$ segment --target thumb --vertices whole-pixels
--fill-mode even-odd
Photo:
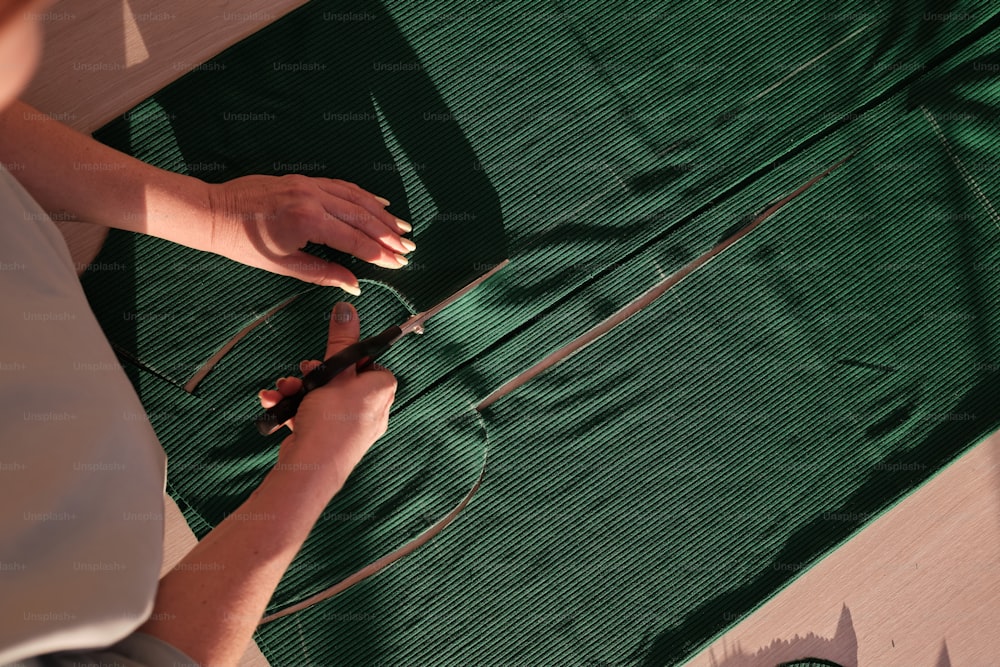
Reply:
[[[324,358],[328,358],[339,352],[348,346],[358,341],[360,336],[360,327],[357,312],[351,304],[346,302],[338,302],[331,313],[326,354]]]
[[[356,277],[346,268],[338,264],[321,259],[302,251],[277,260],[279,267],[277,272],[308,282],[325,286],[336,286],[351,294],[356,296],[360,294],[360,287]]]

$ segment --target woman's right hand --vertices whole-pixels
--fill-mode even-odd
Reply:
[[[310,478],[318,478],[331,498],[342,486],[351,472],[371,446],[387,430],[389,409],[393,402],[397,383],[390,371],[376,365],[360,374],[353,366],[342,372],[327,384],[308,393],[302,401],[295,417],[286,423],[294,432],[282,442],[275,470],[310,473]],[[325,358],[329,358],[360,338],[359,318],[352,305],[342,301],[336,305],[331,314]],[[283,397],[297,393],[301,386],[301,378],[287,377],[278,380],[276,390],[263,390],[258,394],[263,408],[268,408],[278,403]],[[300,362],[300,370],[304,376],[322,362],[316,360]]]

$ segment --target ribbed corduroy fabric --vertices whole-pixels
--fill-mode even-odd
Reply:
[[[730,10],[698,3],[670,9],[653,2],[570,4],[313,2],[233,47],[97,133],[98,138],[157,164],[217,181],[245,174],[298,172],[348,179],[394,201],[390,210],[413,222],[417,250],[405,272],[356,267],[368,281],[356,302],[366,334],[403,319],[506,256],[512,265],[385,357],[402,381],[390,427],[329,510],[272,600],[272,611],[316,593],[417,535],[459,502],[487,463],[484,485],[456,524],[390,569],[315,607],[264,626],[257,639],[272,664],[679,664],[1000,424],[997,298],[1000,294],[998,20],[984,3],[895,3],[877,11],[866,3],[745,3]],[[84,282],[105,330],[125,358],[170,461],[170,488],[200,536],[237,507],[275,461],[277,438],[260,438],[250,425],[257,390],[321,351],[327,315],[341,295],[149,239],[114,234]],[[625,305],[846,155],[851,159],[769,217],[752,234],[603,338],[477,416],[471,406],[499,385]],[[239,341],[190,396],[180,388],[200,365],[247,323],[296,293],[299,297]]]

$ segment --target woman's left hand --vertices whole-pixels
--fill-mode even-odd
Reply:
[[[357,278],[345,267],[318,258],[301,250],[308,242],[323,244],[384,268],[397,269],[408,263],[404,256],[415,248],[413,242],[401,236],[412,227],[385,210],[388,201],[346,181],[298,175],[274,176],[254,175],[208,186],[211,212],[211,233],[206,250],[248,265],[322,285],[337,286],[352,294],[360,293]]]

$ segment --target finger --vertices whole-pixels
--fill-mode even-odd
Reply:
[[[265,389],[258,392],[258,397],[263,408],[267,409],[272,407],[278,403],[284,397],[278,390]]]
[[[315,180],[319,188],[329,194],[348,200],[365,208],[373,215],[382,221],[388,228],[406,233],[412,230],[412,226],[384,209],[389,205],[388,200],[377,196],[352,183],[336,179],[330,179],[317,177]]]
[[[404,257],[389,249],[360,230],[347,223],[341,224],[331,224],[331,220],[314,220],[308,230],[308,240],[317,243],[323,244],[349,254],[362,260],[384,268],[397,269],[407,264],[408,260]]]
[[[359,320],[355,308],[347,302],[339,302],[335,306],[331,314],[325,358],[329,358],[359,340],[360,334]],[[354,373],[353,366],[345,372]]]
[[[300,378],[292,377],[287,377],[277,380],[277,390],[284,396],[290,396],[298,393],[302,386],[302,382]]]
[[[272,260],[269,266],[263,264],[259,267],[279,274],[294,277],[307,282],[321,285],[338,287],[350,294],[356,296],[360,294],[360,286],[356,277],[347,269],[335,263],[323,260],[303,251],[298,251],[290,255]]]
[[[372,213],[364,207],[353,202],[330,195],[322,201],[328,221],[335,223],[339,222],[353,227],[396,254],[405,254],[414,250],[417,246],[411,240],[401,237],[399,228],[394,223],[389,223]]]
[[[306,360],[299,363],[299,368],[302,375],[304,376],[306,375],[320,365],[322,362],[318,360]]]

